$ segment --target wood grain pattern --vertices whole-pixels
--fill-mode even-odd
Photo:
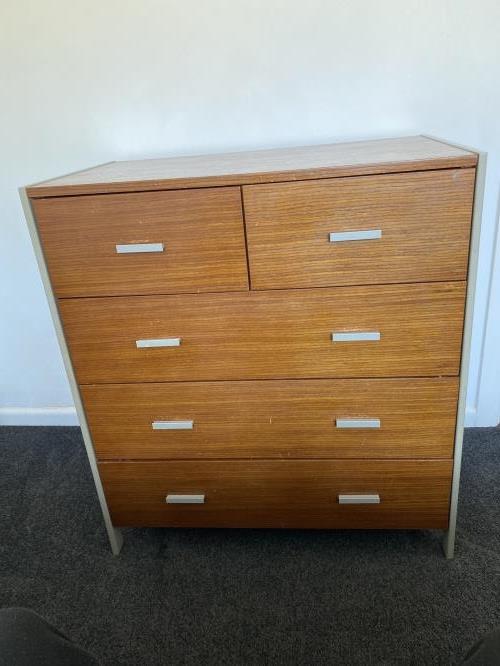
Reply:
[[[58,297],[243,290],[248,288],[248,275],[240,193],[240,188],[216,188],[214,189],[43,199],[34,201],[34,207],[54,290]],[[116,254],[116,244],[163,243],[166,249],[161,253]]]
[[[120,526],[243,527],[318,528],[447,528],[452,460],[416,461],[402,461],[285,460],[281,461],[223,461],[117,462],[100,463],[99,467],[114,524]],[[338,505],[337,496],[344,493],[378,493],[382,501],[377,505]],[[166,505],[165,498],[168,493],[202,493],[207,497],[204,505]]]
[[[145,382],[180,380],[213,380],[287,378],[457,375],[458,370],[464,306],[465,284],[461,282],[427,284],[344,287],[325,289],[166,296],[83,299],[63,299],[58,303],[79,384]],[[381,331],[381,340],[377,342],[331,342],[331,331],[359,331]],[[179,347],[136,349],[136,339],[179,337],[183,340]]]
[[[333,528],[448,528],[470,223],[477,154],[424,136],[397,139],[107,164],[28,187],[99,464],[99,468],[114,526]],[[333,245],[328,242],[329,232],[381,228],[383,239]],[[164,243],[166,253],[116,255],[116,244]],[[331,342],[331,333],[380,330],[380,341]],[[336,418],[381,419],[381,429],[336,429]],[[340,494],[380,494],[381,504],[339,505]],[[166,494],[203,494],[205,504],[166,505]],[[136,348],[136,339],[181,338],[179,347]],[[193,430],[152,430],[152,421],[194,421]],[[254,284],[249,292],[247,251]],[[243,221],[242,193],[246,209],[246,229]]]
[[[233,185],[306,179],[459,167],[474,167],[477,163],[477,154],[422,136],[312,146],[306,146],[221,154],[109,163],[31,186],[27,190],[31,198],[72,195]]]
[[[449,280],[466,279],[475,169],[452,169],[436,171],[248,186],[243,188],[252,288],[258,289]],[[329,243],[329,232],[381,229],[382,239]]]
[[[458,378],[433,378],[429,379],[310,380],[171,383],[163,384],[130,384],[82,386],[81,390],[97,456],[102,459],[291,458],[315,457],[320,458],[419,458],[452,457],[458,389]],[[379,418],[381,429],[338,429],[335,424],[336,418]],[[158,420],[194,420],[194,430],[152,430],[151,423]]]

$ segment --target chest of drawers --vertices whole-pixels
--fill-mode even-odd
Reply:
[[[73,393],[113,553],[121,550],[120,526],[150,526],[309,528],[435,528],[444,530],[446,556],[453,554],[465,395],[484,158],[478,153],[424,137],[407,138],[221,155],[112,163],[25,188],[21,194]]]

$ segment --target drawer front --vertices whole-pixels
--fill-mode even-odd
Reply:
[[[458,378],[433,378],[429,379],[310,380],[170,383],[166,384],[85,385],[81,389],[97,455],[101,459],[291,458],[386,458],[443,458],[452,456],[458,391]]]
[[[243,188],[252,287],[258,289],[451,280],[462,280],[466,277],[475,169],[457,169],[440,171],[257,185]]]
[[[57,297],[91,296],[243,290],[248,289],[248,274],[239,187],[213,189],[40,199],[32,201],[54,290]]]
[[[322,528],[447,528],[452,460],[420,461],[353,461],[331,460],[309,461],[284,460],[280,461],[233,461],[103,462],[99,467],[113,522],[117,526],[247,527]]]
[[[285,378],[458,375],[464,305],[465,283],[444,283],[325,289],[172,296],[135,297],[114,299],[63,299],[59,305],[74,366],[79,384],[170,381]]]

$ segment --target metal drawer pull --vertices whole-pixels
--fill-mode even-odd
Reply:
[[[380,496],[377,494],[338,494],[338,500],[339,504],[380,504]]]
[[[136,347],[139,348],[170,347],[175,347],[180,346],[181,342],[181,338],[166,338],[162,339],[148,339],[136,340]]]
[[[189,430],[193,429],[194,421],[190,420],[184,421],[156,421],[152,422],[152,430]]]
[[[196,495],[192,494],[168,494],[166,497],[166,503],[171,504],[203,504],[205,501],[205,495],[203,494]]]
[[[335,232],[331,232],[329,235],[329,241],[332,243],[337,242],[352,241],[369,240],[380,239],[382,236],[382,230],[379,229],[375,230],[363,230],[357,231]]]
[[[136,244],[116,244],[116,253],[120,254],[125,253],[160,253],[164,251],[164,243],[140,243]]]
[[[348,418],[344,419],[336,419],[336,428],[380,428],[381,424],[380,419],[353,419]]]
[[[332,342],[340,342],[363,341],[380,341],[381,335],[379,331],[353,331],[351,332],[333,332],[331,336]]]

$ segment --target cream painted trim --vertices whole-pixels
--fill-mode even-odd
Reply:
[[[478,161],[476,173],[472,221],[471,239],[469,255],[467,290],[460,373],[460,381],[455,438],[453,472],[449,519],[449,525],[444,537],[443,546],[446,557],[450,559],[454,557],[458,501],[463,443],[464,426],[466,411],[466,400],[470,358],[471,341],[477,273],[482,212],[486,170],[487,156],[485,152],[475,151],[478,155]]]
[[[122,533],[113,526],[110,515],[98,469],[97,461],[83,406],[63,332],[56,301],[52,289],[48,272],[45,261],[31,204],[25,188],[20,188],[19,192],[39,269],[62,355],[76,409],[91,469],[113,555],[119,555],[123,542]]]

